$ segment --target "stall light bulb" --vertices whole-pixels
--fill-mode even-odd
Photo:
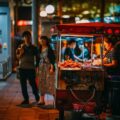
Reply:
[[[45,9],[46,13],[50,14],[54,13],[55,9],[53,5],[47,5]]]
[[[40,14],[41,17],[46,17],[47,15],[46,11],[41,11]]]

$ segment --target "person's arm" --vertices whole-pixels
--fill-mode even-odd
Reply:
[[[48,48],[48,58],[51,64],[50,69],[51,74],[53,71],[54,73],[55,67],[55,58],[56,60],[54,52],[52,49],[53,48]]]
[[[80,62],[84,61],[78,57],[79,56],[74,55],[74,58]]]
[[[35,58],[36,62],[35,61],[36,65],[35,64],[36,68],[39,66],[40,57],[39,54],[39,51],[37,47],[35,47],[35,56],[36,60]]]
[[[112,57],[112,62],[110,63],[104,63],[105,68],[106,67],[116,67],[118,64],[118,59],[120,52],[120,47],[119,49],[120,46],[115,46],[117,47],[114,47],[113,53],[111,57]],[[105,57],[103,61],[104,62],[105,61]]]
[[[69,60],[70,59],[74,61],[75,59],[74,55],[75,57],[75,55],[71,48],[66,48],[65,51],[64,56],[64,60]]]
[[[20,52],[19,54],[20,50],[21,49],[17,48],[16,53],[16,58],[19,59],[19,56]]]
[[[19,59],[23,56],[24,52],[24,46],[22,45],[19,46],[21,47],[18,47],[16,51],[16,55],[17,59]]]
[[[117,65],[117,60],[112,60],[112,62],[110,63],[104,63],[103,66],[108,67],[116,67]]]
[[[84,51],[83,49],[81,53],[78,57],[81,59],[87,58],[88,60],[89,56],[89,52],[87,48],[84,48]]]
[[[78,58],[83,59],[83,52],[81,52],[79,56],[78,57]]]
[[[50,73],[53,73],[54,71],[54,66],[55,65],[51,64],[50,69]]]
[[[70,48],[66,48],[64,54],[64,59],[66,60],[70,59]]]

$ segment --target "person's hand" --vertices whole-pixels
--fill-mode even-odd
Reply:
[[[22,44],[21,45],[20,50],[20,54],[23,55],[24,53],[24,46],[26,45]]]
[[[21,57],[24,53],[24,49],[22,47],[20,50],[20,55]]]
[[[101,64],[101,60],[100,59],[96,59],[93,61],[93,65],[100,66]]]
[[[20,48],[19,47],[16,51],[16,55],[17,59],[19,59],[23,56],[24,52],[24,50]]]
[[[106,64],[108,59],[106,58],[103,59],[104,64]]]
[[[53,68],[50,68],[50,73],[53,73],[54,72]]]
[[[65,57],[66,60],[69,60],[70,58],[67,54]]]

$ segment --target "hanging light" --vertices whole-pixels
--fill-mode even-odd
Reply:
[[[63,15],[62,18],[63,18],[67,19],[71,17],[68,15]]]
[[[76,23],[89,23],[90,21],[86,19],[81,19],[83,20],[76,21]]]
[[[80,21],[80,18],[79,17],[75,17],[75,21]]]
[[[55,9],[53,5],[49,4],[50,5],[47,5],[45,9],[46,13],[50,14],[54,13]]]
[[[47,15],[46,11],[41,11],[40,14],[41,17],[46,17]]]

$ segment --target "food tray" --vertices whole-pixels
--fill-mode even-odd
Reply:
[[[78,67],[74,68],[68,68],[60,67],[60,70],[68,70],[72,71],[73,69],[73,71],[77,70],[81,70],[81,68],[76,68]]]

